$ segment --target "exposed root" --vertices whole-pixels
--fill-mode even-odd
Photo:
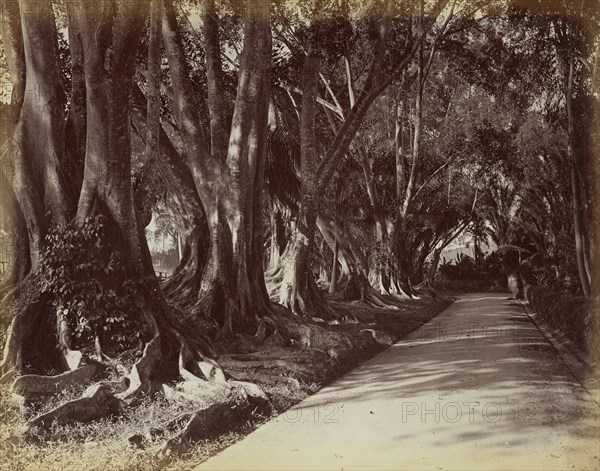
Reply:
[[[134,365],[130,373],[127,377],[128,381],[128,386],[127,390],[117,394],[117,397],[125,401],[129,401],[142,393],[158,389],[153,379],[153,375],[157,369],[162,358],[161,349],[161,340],[158,334],[145,346],[142,356]]]
[[[31,375],[24,375],[16,378],[11,387],[12,391],[26,398],[42,396],[55,394],[75,386],[87,383],[90,381],[102,371],[101,365],[97,363],[93,363],[74,370],[54,376]]]
[[[89,387],[83,395],[35,418],[29,424],[30,429],[47,429],[53,422],[62,425],[75,422],[88,422],[112,415],[120,410],[124,404],[131,404],[144,393],[160,393],[172,400],[196,403],[203,407],[197,412],[191,415],[183,432],[167,444],[168,449],[177,448],[212,434],[224,432],[236,420],[245,420],[249,414],[259,408],[264,412],[269,409],[267,395],[255,384],[227,380],[223,371],[215,361],[192,350],[182,337],[177,337],[182,341],[177,360],[179,382],[174,386],[158,382],[156,373],[169,358],[164,358],[161,348],[161,338],[157,335],[147,344],[141,357],[135,364],[128,376],[117,382],[101,382]],[[97,375],[102,369],[100,365],[93,364],[52,377],[28,375],[18,378],[13,385],[13,390],[27,397],[50,395],[88,381]]]
[[[369,274],[369,283],[379,294],[384,295],[390,295],[391,282],[390,278],[386,274],[379,270]]]
[[[167,424],[167,428],[173,428],[178,424],[185,423],[183,429],[173,438],[166,443],[162,451],[163,455],[178,455],[186,451],[190,445],[201,440],[217,436],[228,431],[234,426],[242,423],[253,414],[259,414],[265,416],[270,415],[270,406],[266,394],[257,386],[251,383],[235,381],[230,381],[226,390],[220,392],[226,396],[212,401],[194,413],[184,415],[177,418],[169,424]]]
[[[226,382],[225,374],[216,361],[203,355],[198,350],[195,356],[189,346],[185,343],[184,339],[180,337],[182,344],[178,363],[180,376],[184,379],[191,379],[196,380],[201,375],[209,381],[222,384]]]
[[[318,324],[305,319],[301,319],[290,314],[282,314],[277,322],[279,331],[284,335],[292,340],[292,344],[304,348],[312,348],[327,351],[331,349],[331,345],[338,345],[337,349],[344,353],[352,351],[353,345],[348,336],[341,332],[336,332],[322,327]]]
[[[271,344],[284,345],[288,343],[288,340],[283,337],[275,320],[279,315],[276,308],[273,309],[274,315],[263,318],[259,323],[258,327],[254,336],[254,340],[257,344],[262,345],[268,342]]]
[[[87,422],[109,416],[117,413],[120,409],[121,403],[115,396],[113,388],[106,384],[98,384],[88,388],[81,398],[65,403],[54,409],[37,417],[29,423],[30,429],[34,427],[37,428],[46,429],[53,423],[60,425],[76,422]]]
[[[13,368],[9,368],[0,378],[0,384],[5,385],[3,384],[8,384],[14,381],[18,376],[18,372]]]
[[[419,291],[424,292],[433,298],[437,298],[437,294],[433,285],[430,279],[425,279],[422,283],[415,287],[415,289],[418,293]]]
[[[339,284],[341,288],[338,295],[342,300],[356,301],[360,302],[370,307],[395,310],[400,309],[396,305],[390,303],[370,284],[365,276],[358,274],[354,274]]]
[[[163,291],[167,297],[181,307],[186,308],[193,306],[201,289],[203,271],[207,260],[207,254],[208,242],[206,236],[206,229],[198,226],[190,234],[186,239],[186,243],[181,261],[175,271],[162,286]]]
[[[10,304],[14,303],[14,300],[17,299],[22,289],[23,283],[15,283],[17,284],[6,285],[0,288],[0,308],[5,312],[9,308]]]
[[[15,315],[10,324],[7,331],[2,363],[0,365],[0,374],[3,376],[13,369],[19,373],[23,371],[23,365],[24,343],[32,337],[29,335],[32,327],[37,325],[37,321],[43,312],[43,302],[39,301],[35,301],[25,306]]]
[[[316,284],[310,273],[303,276],[290,270],[280,267],[271,273],[266,279],[267,288],[270,298],[274,301],[289,309],[298,316],[320,322],[324,322],[332,320],[340,320],[342,316],[330,306]],[[301,276],[303,280],[299,279]]]
[[[226,383],[214,383],[198,378],[189,378],[174,385],[163,384],[162,387],[165,397],[172,401],[181,402],[186,402],[195,404],[204,405],[213,403],[226,402],[229,395],[230,386]]]
[[[391,296],[397,299],[402,300],[406,300],[415,299],[410,285],[407,280],[403,283],[399,281],[397,277],[393,277],[390,281],[390,287],[389,291]]]

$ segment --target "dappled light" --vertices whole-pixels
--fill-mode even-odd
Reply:
[[[145,469],[171,471],[201,467],[277,469],[598,469],[597,416],[600,355],[600,296],[598,278],[600,179],[599,87],[600,11],[598,1],[520,0],[6,0],[0,6],[0,462],[10,469],[111,470]]]
[[[522,469],[527,466],[546,469],[591,469],[598,460],[597,436],[600,430],[600,407],[582,386],[573,382],[571,374],[548,342],[519,306],[502,295],[490,296],[484,294],[463,296],[441,315],[390,348],[253,433],[248,438],[209,461],[199,469],[295,469],[295,463],[302,462],[306,469],[369,469],[376,455],[379,469]]]

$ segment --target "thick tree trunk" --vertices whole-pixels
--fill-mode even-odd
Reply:
[[[218,157],[220,137],[225,130],[223,119],[217,119],[222,110],[211,110],[212,153],[208,148],[202,134],[196,114],[195,98],[190,82],[174,10],[171,4],[167,2],[163,22],[163,36],[168,57],[174,93],[175,110],[182,133],[187,161],[206,215],[210,238],[210,243],[194,310],[195,316],[207,319],[214,323],[223,334],[242,331],[251,332],[264,321],[269,321],[273,314],[264,283],[262,256],[262,205],[261,196],[266,146],[270,84],[271,42],[268,4],[250,5],[245,28],[244,50],[241,57],[237,92],[225,162]],[[220,91],[212,89],[209,108],[218,106]],[[215,30],[205,38],[208,48],[215,48]],[[208,59],[217,74],[219,68],[212,56]],[[214,17],[206,18],[211,28]]]
[[[393,252],[397,265],[397,271],[394,276],[395,280],[394,286],[402,294],[413,297],[417,295],[412,288],[410,276],[414,267],[411,266],[410,249],[411,242],[408,240],[410,236],[409,215],[419,173],[421,153],[420,149],[421,143],[422,109],[423,91],[425,76],[424,76],[422,52],[423,48],[422,43],[419,49],[416,82],[416,91],[414,117],[414,131],[412,135],[412,162],[408,181],[405,188],[401,187],[404,181],[404,164],[397,171],[397,195],[403,197],[399,202],[395,223],[394,233]],[[397,167],[399,158],[400,142],[397,142]],[[402,129],[397,130],[397,141],[401,138]],[[398,114],[396,118],[400,119],[402,115]]]
[[[68,176],[68,184],[74,201],[80,193],[83,180],[86,134],[86,91],[83,50],[80,35],[78,18],[74,11],[72,2],[67,2],[66,6],[69,25],[68,32],[69,48],[71,63],[71,83],[70,104],[67,119],[65,133],[66,152],[68,157],[65,171]]]
[[[8,232],[8,240],[11,244],[9,251],[5,253],[7,265],[2,284],[0,287],[0,308],[6,311],[10,308],[5,303],[4,297],[10,294],[10,303],[19,290],[19,283],[25,279],[31,268],[28,235],[26,224],[21,209],[10,185],[4,175],[7,170],[3,170],[0,174],[0,188],[2,188],[2,197],[0,202],[1,208],[0,210],[6,219],[7,225],[10,229]]]
[[[45,237],[52,224],[61,225],[69,220],[72,208],[69,199],[62,167],[65,161],[64,142],[64,93],[58,63],[56,31],[51,6],[33,1],[23,1],[19,18],[16,4],[6,5],[3,31],[5,36],[4,45],[14,47],[7,54],[7,60],[14,62],[8,66],[13,83],[19,85],[25,74],[23,98],[12,141],[14,146],[10,153],[14,170],[11,175],[6,175],[10,180],[23,214],[29,235],[31,269],[36,270]],[[26,74],[20,71],[26,69]]]
[[[396,224],[399,229],[394,232],[395,236],[393,251],[394,257],[396,264],[394,272],[392,276],[393,282],[393,294],[402,297],[416,297],[416,293],[413,289],[411,279],[411,275],[413,271],[411,252],[411,243],[409,231],[407,230],[402,222]]]
[[[308,198],[315,199],[322,197],[334,173],[339,162],[348,151],[359,129],[362,122],[374,100],[379,97],[396,76],[405,69],[416,52],[424,37],[423,31],[411,41],[407,42],[407,47],[403,52],[398,62],[391,73],[381,74],[384,55],[387,44],[390,27],[391,16],[388,16],[392,3],[388,1],[388,11],[383,19],[376,48],[377,53],[370,67],[364,86],[340,129],[336,133],[332,142],[316,170],[314,192]],[[311,266],[301,259],[310,255],[304,250],[300,250],[301,246],[314,239],[314,223],[311,223],[311,208],[304,207],[298,220],[303,224],[296,227],[296,235],[300,226],[304,232],[292,245],[294,249],[288,248],[290,252],[295,253],[294,259],[288,254],[288,258],[290,265],[283,276],[275,277],[275,282],[280,284],[282,278],[289,281],[280,285],[279,294],[279,299],[289,305],[299,306],[293,298],[298,293],[293,287],[295,282],[298,286],[316,286],[311,274],[296,272],[299,267],[308,270]],[[361,292],[365,291],[370,286],[367,277],[368,266],[365,273],[359,276],[358,280]],[[304,103],[310,90],[305,89],[302,94]],[[298,279],[307,280],[298,285]],[[307,81],[303,79],[303,86],[307,87]],[[301,124],[301,130],[306,130]],[[326,306],[320,306],[323,311]]]
[[[160,110],[161,112],[160,99],[161,67],[161,44],[162,0],[152,0],[150,11],[150,23],[148,39],[148,57],[147,80],[146,144],[145,153],[146,163],[151,167],[153,162],[157,161],[160,155],[159,138],[160,140]]]
[[[13,190],[14,199],[21,211],[14,211],[18,224],[17,229],[26,241],[18,240],[17,263],[23,264],[12,281],[23,282],[27,273],[23,268],[29,268],[29,272],[34,272],[38,269],[45,239],[51,228],[63,226],[71,218],[73,206],[69,198],[63,170],[65,162],[64,137],[64,92],[58,67],[57,40],[52,5],[33,1],[22,1],[19,5],[11,2],[5,5],[2,17],[2,33],[8,67],[15,90],[13,97],[15,101],[14,130],[8,151],[12,171],[7,175]],[[7,335],[1,372],[5,373],[12,369],[19,371],[23,369],[26,357],[30,359],[32,326],[50,307],[47,299],[36,295],[23,300],[16,299],[19,313],[12,319]],[[40,332],[52,337],[52,325]],[[18,294],[19,286],[11,294]],[[24,254],[24,248],[29,248],[28,253]],[[42,348],[40,341],[36,347]]]
[[[80,33],[85,59],[87,129],[94,129],[94,133],[87,133],[84,180],[78,206],[76,220],[78,224],[83,224],[94,216],[102,216],[105,222],[103,246],[119,253],[124,271],[109,275],[103,282],[105,290],[131,281],[138,294],[137,309],[127,314],[129,321],[138,326],[141,339],[147,342],[143,355],[134,366],[129,378],[130,386],[123,394],[127,396],[156,387],[155,380],[185,376],[187,371],[208,378],[223,375],[208,357],[214,353],[200,331],[191,336],[166,304],[158,286],[140,217],[136,212],[131,181],[130,110],[136,47],[143,29],[145,14],[129,3],[118,3],[113,16],[97,16],[100,10],[96,11],[84,2],[77,2],[74,9],[79,21]],[[109,254],[99,253],[100,263],[105,262]],[[112,341],[99,336],[105,342]],[[107,8],[107,4],[97,7]]]
[[[300,117],[301,181],[301,200],[296,221],[293,225],[291,237],[280,263],[280,267],[270,274],[270,284],[275,286],[271,291],[279,303],[289,308],[297,315],[307,318],[329,319],[339,317],[327,304],[314,279],[311,267],[311,254],[315,247],[315,229],[317,225],[317,205],[318,183],[316,152],[316,133],[315,122],[320,66],[317,32],[319,28],[319,21],[314,21],[310,28],[309,47],[302,70],[302,107]]]
[[[228,129],[226,120],[227,112],[226,103],[224,97],[224,90],[222,85],[223,77],[221,58],[221,51],[219,39],[219,25],[217,13],[214,0],[204,0],[204,10],[202,14],[202,19],[204,31],[207,81],[208,93],[208,104],[210,116],[210,133],[211,151],[214,157],[224,161],[227,153]]]
[[[303,93],[300,124],[301,164],[301,201],[296,223],[292,233],[291,239],[282,258],[281,278],[279,282],[278,299],[280,303],[290,308],[295,314],[307,316],[323,316],[323,312],[329,312],[314,280],[310,266],[310,256],[314,246],[314,237],[316,224],[317,204],[315,199],[316,191],[316,143],[315,126],[316,104],[320,65],[319,51],[313,36],[304,64],[302,73]],[[315,35],[316,25],[312,25],[311,35]]]

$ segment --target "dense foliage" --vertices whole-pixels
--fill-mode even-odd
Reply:
[[[461,255],[458,261],[449,261],[439,266],[439,273],[436,279],[436,288],[461,291],[471,291],[475,292],[484,291],[498,291],[505,292],[507,289],[507,277],[509,272],[503,264],[501,256],[496,252],[481,256],[477,262],[471,257],[467,255]]]
[[[134,282],[126,278],[123,256],[115,249],[105,250],[101,243],[106,243],[107,237],[101,233],[107,229],[101,215],[87,220],[80,226],[68,226],[59,231],[57,230],[48,235],[38,270],[34,275],[35,283],[38,284],[41,296],[49,296],[57,315],[57,322],[66,322],[69,331],[74,333],[71,347],[78,350],[82,349],[93,352],[96,347],[99,358],[103,352],[111,356],[133,348],[141,349],[145,340],[142,333],[137,327],[140,318],[139,311],[143,306],[143,298]]]
[[[3,1],[0,19],[2,100],[0,179],[2,190],[0,229],[13,248],[0,286],[2,323],[8,326],[0,377],[4,383],[21,374],[77,376],[79,385],[92,378],[98,364],[121,364],[119,382],[109,381],[59,415],[69,419],[80,413],[103,417],[122,401],[133,402],[148,393],[185,394],[220,387],[238,391],[241,408],[219,405],[228,414],[246,413],[265,398],[225,375],[215,352],[235,348],[245,354],[265,345],[311,349],[333,361],[350,355],[360,341],[346,327],[359,321],[331,300],[353,300],[359,308],[395,309],[436,289],[505,290],[507,276],[569,292],[588,302],[598,297],[599,134],[597,129],[599,101],[600,14],[597,1],[521,0],[329,0],[318,1],[156,0]],[[491,242],[494,253],[443,264],[445,253],[462,237],[478,246]],[[573,335],[579,343],[593,324],[577,310]],[[178,262],[166,280],[158,266],[168,255]],[[553,298],[539,290],[539,294],[546,312]],[[150,253],[167,240],[167,254]],[[567,321],[550,314],[560,328],[569,329]]]

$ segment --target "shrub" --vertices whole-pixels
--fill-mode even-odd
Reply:
[[[472,257],[463,254],[456,263],[447,262],[441,265],[436,280],[436,284],[437,288],[464,291],[506,291],[506,273],[502,266],[501,260],[498,254],[494,252],[481,257],[476,266],[475,261]]]
[[[560,270],[558,267],[550,265],[541,267],[534,270],[532,276],[525,281],[538,285],[547,287],[555,291],[567,291],[573,294],[580,294],[581,290],[578,275],[572,273],[572,270]]]
[[[72,338],[73,348],[79,349],[92,348],[97,337],[113,354],[141,346],[139,323],[139,311],[143,304],[143,299],[138,286],[141,281],[135,281],[128,278],[122,258],[118,250],[109,245],[103,218],[99,217],[88,218],[82,226],[70,225],[59,230],[54,230],[47,236],[39,267],[35,274],[35,282],[40,293],[48,295],[58,320],[66,320]]]
[[[540,318],[551,327],[562,332],[583,352],[588,355],[594,360],[598,360],[598,340],[597,329],[598,319],[595,313],[596,309],[584,297],[576,296],[565,290],[558,292],[542,286],[530,286],[526,291],[527,299]]]

